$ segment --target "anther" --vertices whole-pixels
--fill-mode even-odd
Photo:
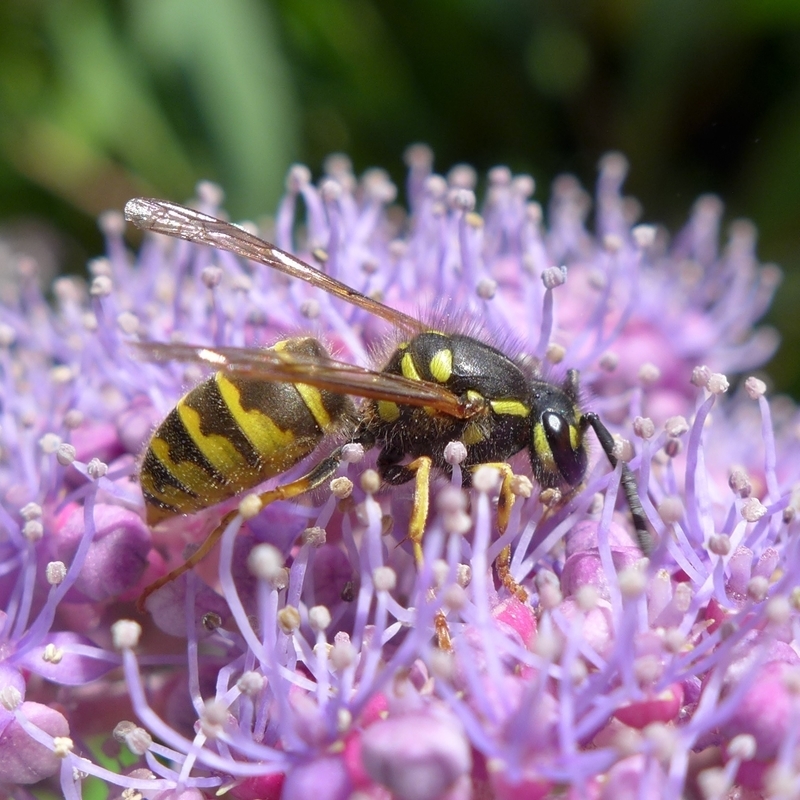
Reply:
[[[376,470],[368,469],[363,472],[360,477],[360,484],[362,489],[366,494],[371,495],[377,493],[381,485],[381,480],[379,475]]]
[[[721,373],[711,373],[707,386],[708,391],[712,394],[717,395],[725,393],[728,391],[730,385],[726,376]]]
[[[353,482],[348,478],[344,476],[335,478],[330,481],[330,489],[332,493],[337,499],[342,500],[348,498],[352,495],[353,487]]]
[[[660,369],[654,364],[648,362],[642,365],[639,370],[638,375],[640,383],[644,386],[648,386],[652,385],[658,381],[661,375]]]
[[[566,349],[563,345],[552,342],[548,344],[545,354],[547,361],[552,364],[560,364],[563,360],[566,354]]]
[[[567,267],[563,265],[561,266],[552,266],[545,269],[542,274],[542,280],[546,289],[551,290],[564,284],[567,279]]]
[[[636,435],[643,439],[649,439],[653,437],[655,433],[655,425],[652,419],[644,417],[636,416],[633,422],[633,428]]]
[[[131,649],[137,646],[142,632],[142,627],[137,622],[130,620],[120,620],[111,625],[112,642],[116,650]]]
[[[767,387],[765,382],[755,377],[752,376],[747,378],[744,385],[747,393],[751,399],[756,400],[763,396],[766,393]]]
[[[302,534],[302,542],[312,548],[317,548],[326,543],[327,534],[325,528],[314,526],[305,529]]]
[[[709,367],[705,365],[700,365],[693,368],[691,379],[691,383],[699,388],[703,388],[707,386],[711,375],[711,371]]]
[[[301,622],[301,618],[298,609],[290,605],[288,605],[278,611],[277,617],[279,626],[285,634],[290,635],[295,631],[299,629]]]
[[[45,575],[47,582],[50,586],[57,586],[61,584],[66,576],[67,571],[66,566],[62,561],[52,561],[47,564],[45,571]]]
[[[323,633],[331,624],[332,618],[329,609],[322,605],[317,605],[309,609],[308,616],[309,624],[314,632]]]

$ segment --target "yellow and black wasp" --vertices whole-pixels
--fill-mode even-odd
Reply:
[[[464,480],[468,484],[472,468],[488,463],[503,467],[512,455],[527,449],[534,478],[542,488],[575,488],[583,481],[588,462],[587,431],[593,429],[612,466],[617,464],[612,436],[595,413],[580,410],[578,373],[571,369],[561,385],[526,374],[512,358],[472,336],[434,331],[417,319],[370,298],[235,225],[171,202],[141,198],[128,201],[124,216],[137,227],[226,250],[302,280],[390,322],[406,336],[380,372],[333,359],[317,340],[309,337],[290,338],[265,349],[197,346],[177,343],[144,343],[139,346],[150,359],[203,362],[218,371],[186,394],[152,435],[139,472],[149,523],[203,509],[247,491],[280,474],[310,455],[325,437],[338,433],[345,443],[378,449],[377,467],[383,482],[394,484],[417,481],[409,534],[418,562],[422,557],[421,543],[428,507],[430,470],[451,471],[444,450],[451,441],[465,445]],[[336,473],[342,458],[343,444],[299,479],[261,494],[263,503],[293,497],[320,487]],[[621,482],[631,512],[640,548],[648,554],[651,542],[633,474],[623,463]],[[213,545],[231,513],[187,563],[147,589],[148,594],[198,562]],[[512,501],[507,467],[498,518],[502,528]],[[357,408],[349,396],[364,398]],[[514,588],[506,569],[503,580]]]

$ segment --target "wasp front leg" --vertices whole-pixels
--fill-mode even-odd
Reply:
[[[503,536],[509,525],[511,513],[516,497],[514,486],[515,476],[509,464],[505,462],[493,462],[479,465],[473,468],[473,473],[477,468],[490,467],[500,471],[502,479],[498,498],[497,515],[497,520],[499,535]],[[498,576],[503,586],[513,595],[524,603],[528,598],[528,593],[513,577],[510,572],[511,546],[507,544],[501,551],[495,562]]]

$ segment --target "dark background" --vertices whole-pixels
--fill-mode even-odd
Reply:
[[[33,249],[47,268],[81,271],[87,258],[103,251],[94,215],[141,192],[186,200],[200,177],[222,182],[233,217],[253,217],[274,210],[289,163],[303,160],[318,174],[325,154],[347,151],[359,172],[373,164],[387,168],[399,183],[403,178],[402,151],[411,142],[424,141],[433,146],[439,170],[468,161],[481,173],[500,163],[535,175],[538,200],[546,201],[553,176],[568,170],[592,187],[599,156],[610,149],[624,150],[632,166],[626,189],[644,204],[644,219],[679,227],[698,193],[716,192],[725,200],[727,220],[746,215],[759,226],[761,260],[781,263],[786,275],[770,320],[780,328],[785,342],[769,370],[777,387],[800,397],[800,315],[796,310],[800,289],[800,2],[796,0],[266,0],[6,0],[0,6],[0,262],[9,249]]]

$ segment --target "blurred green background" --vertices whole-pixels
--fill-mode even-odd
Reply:
[[[610,149],[624,150],[632,164],[627,189],[644,204],[644,218],[679,227],[698,193],[715,192],[725,199],[727,219],[750,216],[760,229],[760,258],[782,264],[786,275],[771,320],[781,329],[785,344],[769,370],[777,387],[800,397],[800,317],[795,310],[800,292],[800,2],[794,0],[212,0],[5,0],[0,10],[0,249],[29,248],[53,268],[81,270],[87,258],[103,251],[94,216],[140,192],[186,200],[199,177],[223,183],[232,215],[252,217],[274,209],[288,164],[302,160],[318,173],[325,154],[345,150],[359,171],[380,164],[403,182],[402,152],[409,143],[423,140],[433,146],[440,171],[457,162],[470,162],[482,173],[501,162],[536,176],[538,199],[546,201],[553,176],[571,170],[591,187],[599,155]]]

